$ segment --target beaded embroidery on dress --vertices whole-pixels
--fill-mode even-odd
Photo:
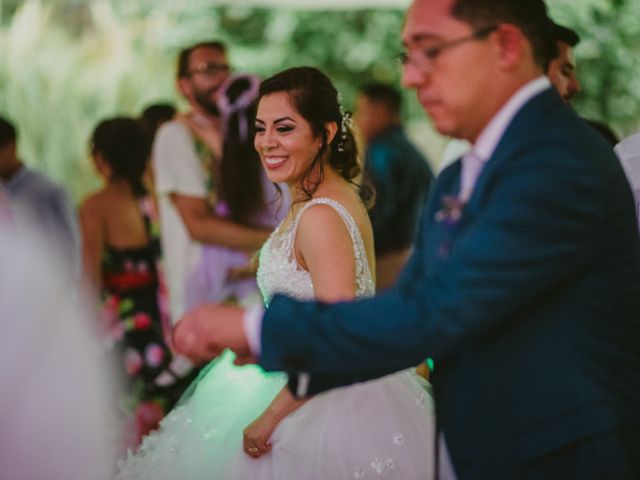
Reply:
[[[192,395],[164,419],[159,430],[146,438],[138,452],[119,464],[118,480],[242,480],[328,480],[369,479],[428,480],[433,478],[434,425],[432,404],[426,383],[410,369],[375,380],[337,389],[317,395],[279,423],[271,438],[272,451],[258,459],[249,458],[242,450],[242,430],[262,413],[286,383],[286,374],[266,374],[257,366],[233,366],[233,354],[228,351],[207,366],[191,390]],[[305,211],[314,204],[328,204],[340,214],[351,235],[356,265],[357,297],[373,295],[374,286],[361,236],[354,220],[344,207],[334,200],[319,197],[305,204],[291,224],[277,228],[261,249],[258,283],[266,305],[275,293],[283,293],[302,300],[314,298],[311,275],[300,267],[293,256],[293,245],[298,224]]]

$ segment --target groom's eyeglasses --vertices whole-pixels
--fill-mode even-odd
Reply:
[[[468,35],[450,40],[446,40],[426,48],[417,49],[412,52],[403,52],[397,55],[396,59],[401,66],[411,65],[422,71],[428,72],[433,69],[433,64],[438,57],[445,51],[468,42],[484,39],[497,29],[499,25],[493,25],[475,31]]]

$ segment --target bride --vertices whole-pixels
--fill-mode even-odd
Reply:
[[[205,368],[182,403],[163,420],[160,430],[147,437],[138,452],[120,463],[119,479],[180,479],[325,480],[379,478],[410,480],[433,478],[434,431],[432,405],[426,382],[412,370],[323,393],[306,400],[295,399],[287,388],[285,374],[266,374],[257,366],[237,367],[229,350]],[[262,82],[255,124],[255,145],[270,181],[287,185],[293,202],[286,217],[262,248],[257,280],[266,305],[275,293],[284,293],[302,299],[316,298],[329,303],[375,294],[372,228],[354,180],[360,172],[355,141],[339,103],[337,92],[328,78],[317,69],[303,67],[286,70]]]

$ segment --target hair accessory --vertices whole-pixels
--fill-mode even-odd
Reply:
[[[340,132],[340,139],[338,142],[337,148],[339,152],[344,152],[344,146],[347,139],[347,134],[350,128],[352,128],[352,120],[351,113],[345,111],[342,105],[342,97],[341,93],[338,93],[337,97],[340,115],[341,115]]]
[[[243,112],[239,117],[239,134],[242,139],[246,141],[248,134],[248,122],[245,110],[253,104],[259,94],[260,78],[251,74],[237,74],[229,77],[221,86],[217,98],[216,103],[223,119],[223,124],[226,126],[228,118],[233,114],[237,112]],[[243,81],[247,83],[247,87],[239,93],[233,92],[235,98],[231,99],[229,94],[232,90],[232,87],[239,81]]]
[[[352,117],[350,112],[346,112],[342,114],[341,127],[340,125],[341,134],[341,138],[338,144],[338,151],[343,152],[345,143],[347,139],[347,134],[349,129],[352,128]]]

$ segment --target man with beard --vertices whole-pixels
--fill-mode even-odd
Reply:
[[[197,44],[181,51],[177,64],[177,88],[189,103],[190,110],[165,123],[157,132],[153,149],[153,163],[156,192],[159,204],[161,227],[161,237],[172,320],[177,320],[185,311],[185,288],[190,272],[194,270],[202,259],[204,244],[213,244],[240,250],[254,251],[265,241],[269,231],[250,228],[216,216],[211,212],[215,200],[216,178],[223,144],[222,121],[216,102],[220,88],[229,77],[229,69],[225,45],[220,42],[212,41]]]

